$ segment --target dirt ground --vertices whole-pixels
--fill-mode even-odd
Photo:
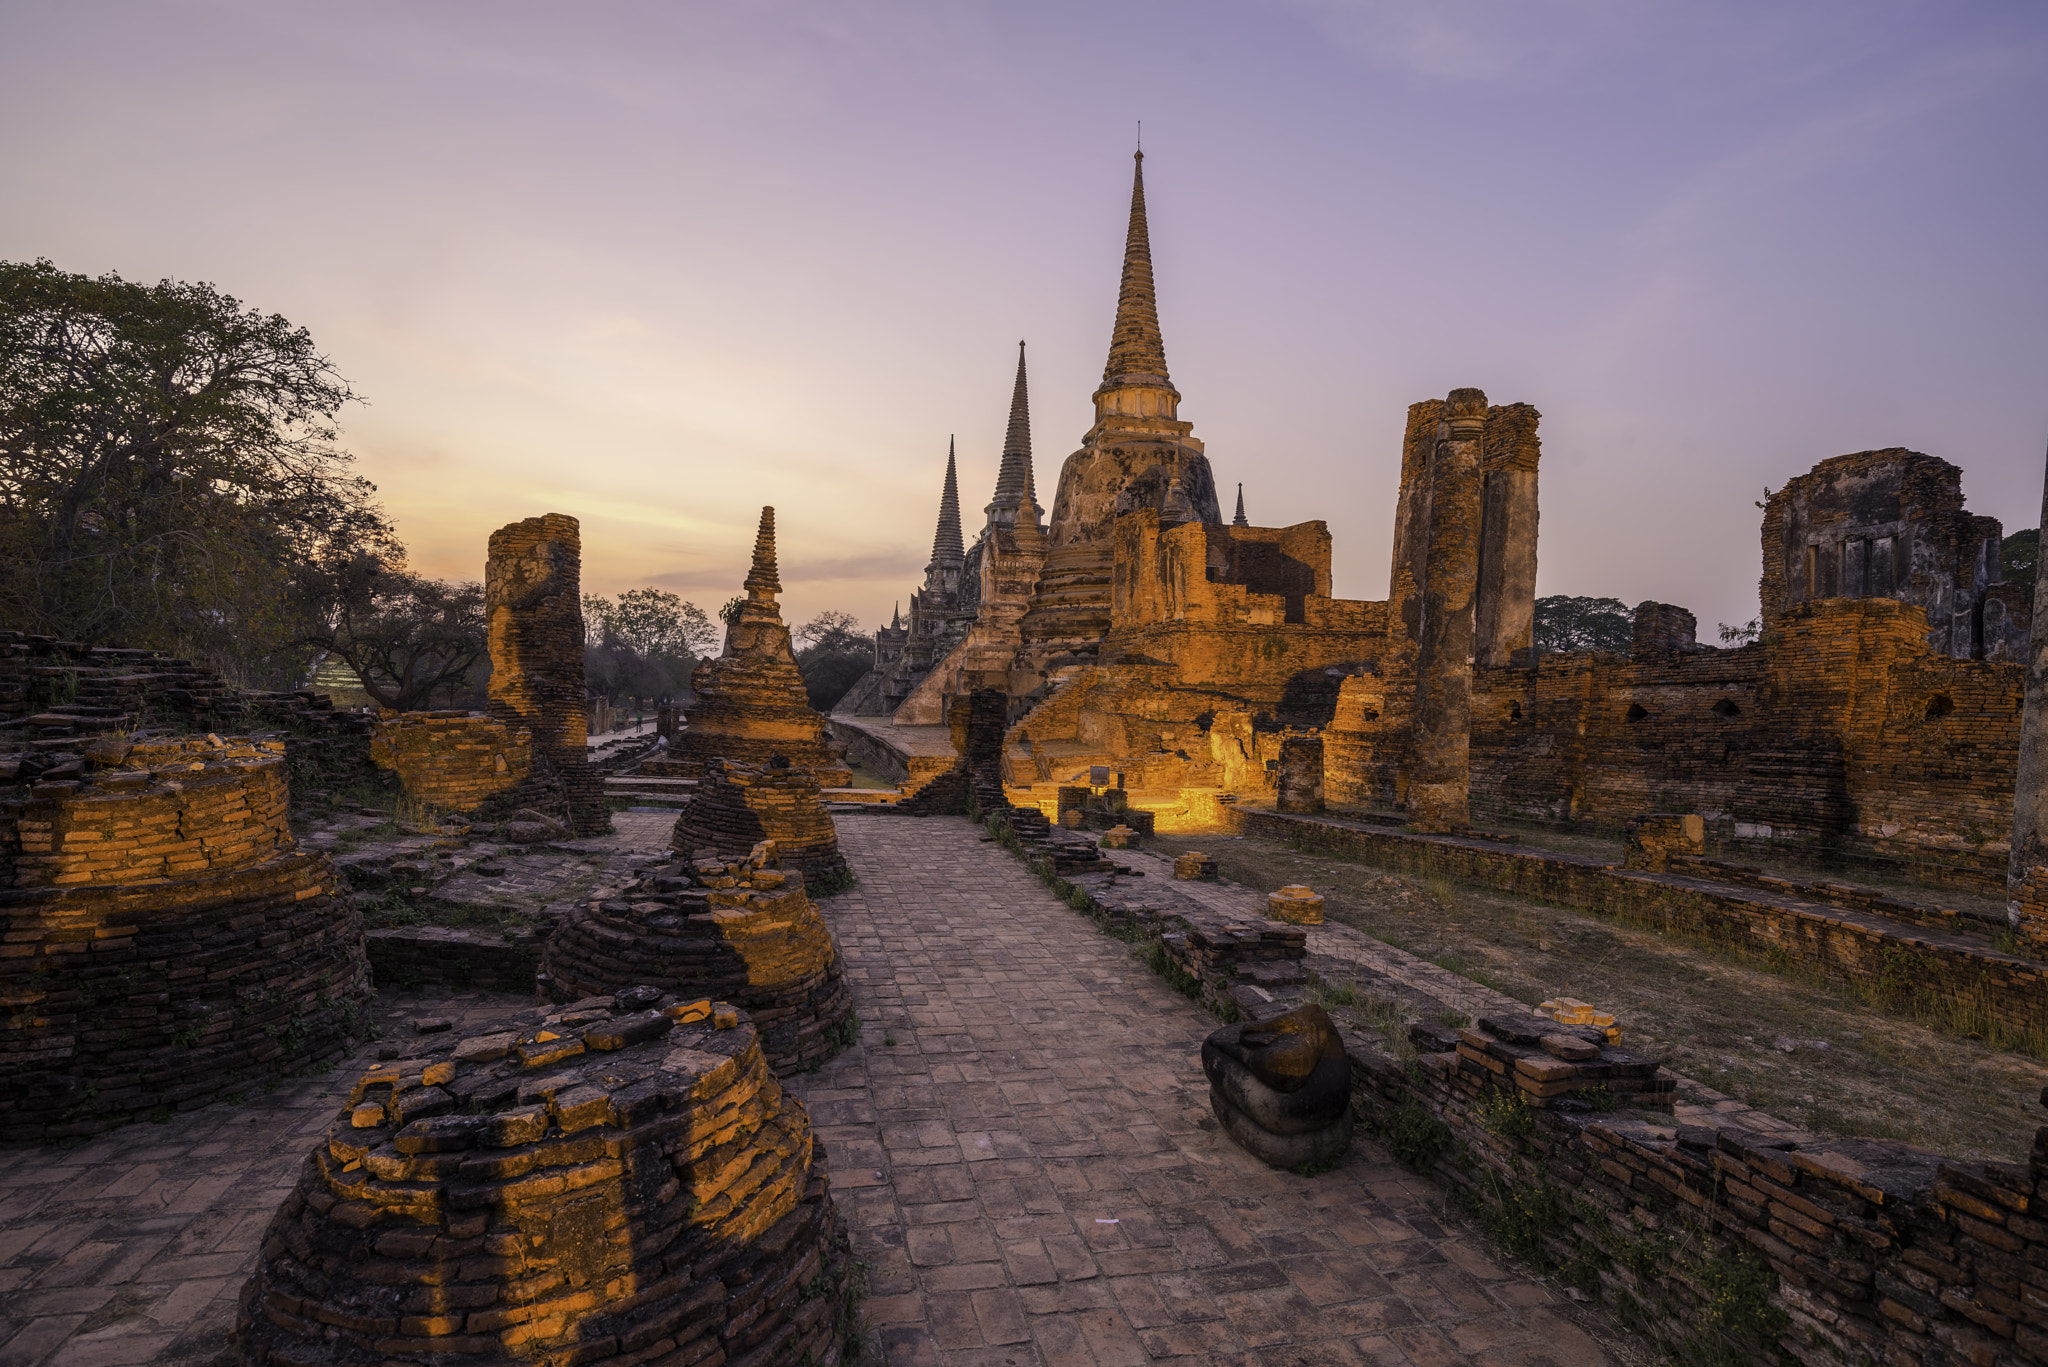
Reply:
[[[1776,972],[1703,941],[1667,936],[1575,911],[1529,902],[1450,880],[1412,878],[1254,838],[1163,835],[1147,847],[1165,855],[1198,848],[1217,858],[1223,876],[1262,891],[1303,882],[1326,896],[1325,915],[1531,1004],[1556,995],[1571,995],[1615,1013],[1626,1030],[1626,1047],[1659,1056],[1675,1071],[1822,1135],[1897,1139],[1956,1157],[2025,1161],[2036,1128],[2048,1120],[2037,1099],[2048,1080],[2048,1064],[1875,1011],[1848,992]]]

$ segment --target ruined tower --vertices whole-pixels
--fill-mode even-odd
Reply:
[[[580,595],[580,523],[571,516],[550,514],[510,524],[493,533],[488,542],[485,594],[491,664],[487,709],[497,719],[529,730],[536,758],[532,785],[545,785],[550,775],[560,780],[571,822],[579,834],[600,834],[609,830],[600,777],[587,763],[584,654],[585,634]]]
[[[1537,556],[1538,510],[1537,486],[1540,445],[1537,430],[1540,412],[1527,403],[1489,408],[1482,437],[1480,539],[1475,608],[1474,653],[1476,668],[1494,668],[1510,666],[1516,653],[1532,647]]]
[[[834,711],[854,715],[882,715],[894,712],[965,635],[975,619],[978,546],[970,553],[963,547],[955,443],[950,440],[931,558],[922,588],[912,592],[907,619],[893,615],[889,626],[876,631],[874,665],[834,706]]]
[[[1031,689],[1047,684],[1055,673],[1094,661],[1098,644],[1111,625],[1111,527],[1118,514],[1153,507],[1168,521],[1222,524],[1213,479],[1201,442],[1191,436],[1192,424],[1177,418],[1180,396],[1169,377],[1157,311],[1140,151],[1136,164],[1118,302],[1103,380],[1094,394],[1095,422],[1062,469],[1046,534],[1048,551],[1031,603],[1020,625],[1022,645],[1014,670]]]
[[[1479,389],[1453,389],[1445,401],[1430,459],[1428,483],[1428,548],[1421,585],[1415,702],[1415,765],[1409,788],[1409,804],[1417,829],[1449,832],[1469,825],[1470,697],[1481,526],[1481,445],[1487,414],[1486,396]]]

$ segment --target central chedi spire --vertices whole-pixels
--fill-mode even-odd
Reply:
[[[851,781],[842,743],[832,738],[823,717],[811,705],[776,598],[782,587],[777,567],[774,508],[762,508],[750,569],[743,582],[746,594],[728,623],[724,653],[697,666],[691,681],[698,698],[686,711],[687,728],[671,741],[665,757],[643,762],[641,772],[655,776],[703,778],[706,763],[714,758],[769,765],[778,760],[808,771],[821,787],[843,787]]]
[[[1149,386],[1171,390],[1157,310],[1142,173],[1143,153],[1135,153],[1136,165],[1119,298],[1101,391],[1110,391],[1131,386]]]
[[[1200,441],[1192,437],[1192,424],[1178,418],[1179,395],[1168,373],[1159,318],[1141,152],[1136,155],[1119,291],[1103,379],[1094,394],[1095,422],[1063,465],[1046,532],[1048,551],[1029,610],[1020,624],[1021,644],[1013,676],[1013,692],[1030,679],[1034,691],[1071,666],[1093,663],[1110,624],[1111,530],[1118,516],[1150,508],[1170,522],[1222,523],[1213,476]]]

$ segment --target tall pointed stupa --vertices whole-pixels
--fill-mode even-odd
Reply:
[[[988,529],[1011,526],[1015,521],[1019,502],[1031,478],[1031,438],[1025,344],[1020,339],[1017,369],[995,491],[986,509]]]
[[[948,566],[956,572],[964,560],[965,551],[961,523],[954,440],[949,437],[949,448],[938,519],[933,546],[931,566],[927,571],[927,587],[933,587],[933,569]]]
[[[874,693],[901,726],[943,723],[951,698],[977,687],[1004,687],[1021,638],[1016,626],[1029,605],[1045,555],[1046,535],[1035,489],[1024,343],[1020,342],[1016,375],[995,490],[986,508],[986,524],[968,553],[962,574],[957,631],[941,638],[927,665],[913,679],[908,669],[893,670]],[[904,680],[915,685],[898,693]],[[910,660],[912,648],[905,648],[903,659]]]
[[[1141,152],[1136,157],[1119,292],[1103,379],[1093,396],[1096,420],[1061,470],[1046,533],[1049,549],[1030,607],[1020,625],[1022,643],[1013,674],[1019,683],[1032,677],[1034,692],[1071,666],[1092,663],[1110,624],[1110,532],[1117,515],[1151,507],[1171,521],[1222,522],[1212,472],[1191,423],[1178,419],[1180,397],[1168,373],[1158,315]]]
[[[1243,486],[1241,481],[1237,487],[1236,505],[1232,525],[1237,526],[1249,526],[1244,507]]]
[[[822,787],[843,787],[851,781],[842,743],[832,737],[823,718],[811,705],[777,601],[781,586],[777,565],[774,508],[762,508],[750,570],[744,581],[746,595],[728,626],[724,654],[699,664],[691,680],[697,699],[686,710],[687,725],[661,758],[643,762],[642,772],[673,777],[702,777],[704,763],[716,757],[763,765],[778,757],[810,772]]]

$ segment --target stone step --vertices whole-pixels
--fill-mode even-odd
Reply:
[[[699,779],[666,778],[636,775],[606,777],[605,782],[606,792],[619,793],[667,793],[687,796],[699,787]]]
[[[650,793],[613,791],[607,795],[611,798],[631,802],[633,809],[648,808],[658,808],[678,811],[689,802],[691,794]]]
[[[904,794],[902,789],[843,788],[825,788],[820,790],[820,799],[829,804],[874,805],[894,804],[902,799]]]

